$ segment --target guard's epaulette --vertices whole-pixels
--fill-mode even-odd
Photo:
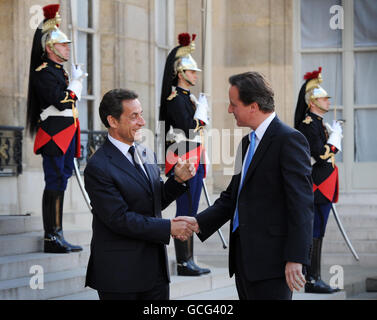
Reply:
[[[47,67],[48,63],[46,62],[42,63],[41,65],[34,70],[38,72]]]
[[[169,101],[173,100],[177,95],[177,91],[173,91],[169,97],[166,99]]]
[[[309,124],[314,121],[313,120],[311,117],[312,116],[307,115],[306,117],[302,122],[306,124]]]

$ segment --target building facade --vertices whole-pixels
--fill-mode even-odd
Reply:
[[[158,140],[155,135],[159,128],[158,116],[159,98],[165,59],[168,53],[177,43],[177,35],[182,32],[197,33],[196,50],[193,55],[203,70],[198,84],[192,91],[197,95],[203,91],[209,96],[211,125],[207,149],[212,161],[207,181],[214,193],[222,190],[230,180],[236,146],[247,129],[239,130],[232,116],[227,113],[228,99],[228,76],[250,70],[262,72],[270,81],[275,92],[276,110],[280,119],[292,125],[296,101],[304,73],[323,66],[323,85],[333,98],[331,111],[327,117],[328,122],[334,118],[336,105],[336,117],[345,119],[343,151],[337,158],[340,174],[341,191],[345,193],[377,192],[377,140],[374,134],[374,124],[377,120],[377,3],[373,0],[166,0],[64,0],[57,1],[37,0],[0,0],[0,65],[4,75],[0,81],[0,126],[25,127],[26,104],[31,43],[35,28],[41,20],[41,9],[44,5],[59,2],[61,6],[62,30],[73,39],[78,62],[83,64],[89,75],[84,84],[83,97],[79,104],[80,120],[82,130],[84,158],[91,151],[87,147],[91,132],[103,130],[98,113],[99,103],[103,94],[113,88],[121,87],[135,90],[140,96],[149,135],[148,144],[159,153]],[[4,133],[0,140],[0,214],[41,214],[41,197],[44,186],[41,157],[33,154],[33,141],[24,130],[22,134],[22,173],[5,174],[6,158],[15,155],[7,153]],[[73,176],[69,183],[66,207],[70,211],[87,210],[76,180]]]

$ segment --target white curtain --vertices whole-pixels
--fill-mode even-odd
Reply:
[[[341,0],[301,0],[301,38],[302,48],[338,48],[342,46],[342,38],[341,29],[334,30],[330,28],[330,20],[333,14],[330,14],[330,8],[334,5],[341,5]]]
[[[354,0],[354,37],[355,47],[377,46],[377,0]]]
[[[317,70],[320,65],[322,68],[322,75],[323,81],[321,85],[328,93],[332,98],[332,105],[342,105],[342,78],[343,80],[342,71],[342,58],[341,54],[329,53],[324,54],[302,54],[302,62],[301,66],[302,76],[307,72],[310,72],[314,70]]]
[[[377,105],[377,52],[356,52],[355,55],[355,105],[364,105],[373,104]]]
[[[377,143],[376,132],[377,110],[356,110],[355,113],[355,162],[377,162]]]

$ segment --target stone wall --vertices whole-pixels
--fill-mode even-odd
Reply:
[[[252,70],[263,73],[270,82],[275,92],[275,103],[278,116],[284,121],[291,125],[293,124],[294,103],[293,90],[292,41],[292,0],[238,0],[234,1],[222,0],[212,0],[212,128],[223,129],[232,129],[237,128],[233,116],[228,114],[228,77],[234,74]],[[200,22],[197,18],[201,16],[200,8],[202,4],[202,0],[178,0],[176,4],[176,23],[177,33],[185,30],[205,31],[199,29]],[[230,176],[224,175],[224,164],[214,165],[212,167],[213,172],[214,190],[220,191],[224,189],[230,180]],[[231,151],[238,141],[231,133]],[[196,57],[200,56],[201,50],[197,49]],[[249,129],[243,129],[245,134]]]

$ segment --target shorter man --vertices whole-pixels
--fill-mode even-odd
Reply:
[[[136,93],[128,90],[116,89],[106,93],[101,102],[99,111],[102,122],[108,129],[108,138],[90,159],[84,172],[86,189],[91,200],[93,219],[93,235],[91,243],[91,253],[87,270],[86,285],[98,290],[100,299],[153,300],[169,299],[169,274],[166,248],[171,236],[185,240],[192,235],[193,226],[183,221],[172,221],[161,218],[161,211],[188,189],[183,182],[195,176],[195,169],[192,163],[179,161],[174,170],[174,174],[165,184],[162,182],[154,153],[140,144],[135,143],[135,138],[140,135],[140,130],[145,124],[142,114],[142,108]]]

